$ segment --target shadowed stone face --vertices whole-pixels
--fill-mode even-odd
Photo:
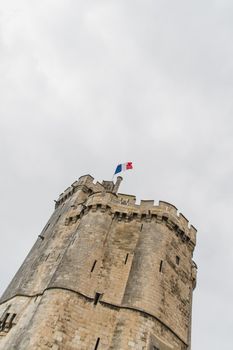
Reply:
[[[182,350],[189,349],[191,320],[192,293],[196,280],[196,265],[192,261],[196,231],[193,227],[189,227],[187,219],[183,215],[177,216],[177,209],[169,203],[161,202],[155,206],[153,201],[142,201],[140,205],[135,205],[135,196],[116,194],[120,183],[115,185],[109,181],[94,184],[91,175],[82,177],[63,193],[57,201],[55,210],[38,239],[1,299],[0,308],[0,350],[59,349],[87,349],[116,350],[136,349],[163,350],[176,349]]]

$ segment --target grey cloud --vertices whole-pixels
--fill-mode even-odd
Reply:
[[[198,229],[198,244],[194,258],[199,265],[198,284],[194,295],[193,338],[193,350],[232,348],[231,296],[233,291],[231,268],[233,262],[231,222],[232,201],[233,101],[232,24],[233,6],[230,1],[197,1],[193,2],[164,0],[71,1],[16,1],[12,0],[2,5],[0,16],[0,92],[1,99],[0,110],[1,206],[0,291],[3,291],[48,219],[53,209],[53,200],[80,175],[89,173],[99,180],[110,179],[117,163],[132,160],[135,165],[134,171],[124,174],[121,191],[136,194],[138,198],[167,200],[175,204]]]

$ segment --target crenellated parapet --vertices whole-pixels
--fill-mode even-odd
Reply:
[[[74,223],[90,210],[95,211],[99,210],[104,211],[108,210],[109,214],[114,216],[118,221],[129,221],[133,220],[142,221],[149,221],[154,220],[159,223],[163,222],[172,231],[181,238],[182,242],[188,243],[193,249],[196,243],[196,235],[197,231],[194,226],[190,225],[188,220],[182,213],[178,213],[177,207],[165,201],[160,201],[156,205],[153,200],[141,200],[140,204],[136,204],[136,196],[118,193],[120,194],[113,193],[114,186],[113,182],[105,181],[101,184],[99,182],[93,183],[94,178],[89,175],[85,176],[83,176],[64,192],[59,198],[57,205],[71,196],[80,189],[87,194],[86,199],[82,204],[72,210],[64,223],[67,225]]]
[[[60,194],[58,199],[56,200],[55,201],[55,208],[57,208],[62,204],[68,199],[73,196],[73,194],[80,190],[88,194],[91,194],[97,192],[106,190],[105,189],[104,184],[102,184],[98,182],[94,183],[94,178],[90,175],[85,175],[80,177],[78,181],[76,181],[62,193]]]

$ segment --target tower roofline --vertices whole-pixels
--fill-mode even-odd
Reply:
[[[82,176],[63,192],[55,203],[55,207],[57,208],[69,198],[78,190],[80,189],[87,193],[88,197],[86,204],[87,207],[94,204],[103,205],[107,198],[108,203],[112,203],[112,210],[116,212],[123,212],[121,213],[129,212],[134,213],[140,216],[144,215],[148,218],[152,216],[161,217],[161,220],[165,220],[172,230],[178,231],[188,237],[195,246],[196,242],[196,236],[197,230],[182,213],[178,212],[177,207],[166,201],[160,200],[157,205],[154,200],[141,200],[139,204],[136,204],[136,197],[135,195],[119,193],[118,194],[114,193],[114,185],[113,181],[103,181],[102,184],[99,182],[94,183],[94,179],[90,174]],[[113,198],[104,197],[102,195],[103,191],[109,194]]]

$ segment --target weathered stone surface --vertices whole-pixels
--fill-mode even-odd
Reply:
[[[29,350],[33,349],[72,350],[78,349],[83,350],[119,350],[136,349],[182,350],[190,349],[190,339],[192,292],[196,282],[196,266],[192,260],[196,237],[196,231],[193,226],[189,227],[188,220],[181,214],[177,217],[177,208],[164,201],[155,206],[153,201],[142,201],[140,205],[135,204],[136,200],[135,196],[114,193],[114,184],[110,182],[94,183],[91,175],[83,176],[64,192],[57,201],[54,212],[26,259],[0,300],[0,350]]]

